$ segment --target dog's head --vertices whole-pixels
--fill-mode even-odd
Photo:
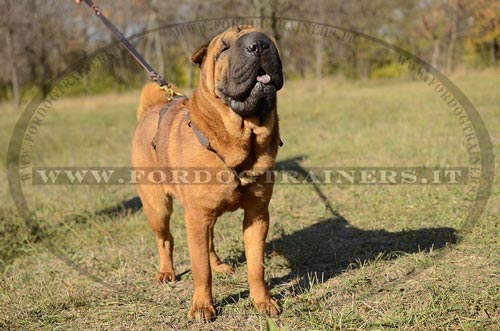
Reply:
[[[214,38],[207,44],[203,46],[194,53],[191,58],[193,62],[199,64],[201,68],[200,82],[209,93],[220,100],[238,114],[243,117],[264,113],[274,108],[276,104],[276,93],[283,85],[282,63],[275,42],[256,28],[248,26],[236,26],[228,29]]]

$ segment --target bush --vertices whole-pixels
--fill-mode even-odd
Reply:
[[[390,63],[381,67],[376,68],[372,69],[370,77],[372,79],[398,78],[402,77],[407,75],[407,71],[406,67],[403,66],[396,62],[390,62]]]

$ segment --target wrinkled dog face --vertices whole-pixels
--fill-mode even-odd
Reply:
[[[236,26],[229,29],[214,38],[208,45],[204,46],[192,55],[193,62],[200,64],[205,74],[201,79],[200,83],[205,85],[215,97],[220,99],[234,111],[242,117],[265,113],[276,106],[276,93],[283,85],[282,63],[274,41],[254,27],[240,27]]]

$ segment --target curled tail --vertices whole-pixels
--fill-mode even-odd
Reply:
[[[137,112],[137,121],[139,121],[146,111],[155,105],[168,102],[164,91],[162,91],[156,83],[147,83],[143,88],[140,96],[140,100]],[[171,85],[175,92],[179,91],[175,85]]]

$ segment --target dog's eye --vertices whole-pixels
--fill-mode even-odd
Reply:
[[[230,46],[225,43],[223,43],[217,55],[217,59],[225,52],[228,50],[229,50]]]

